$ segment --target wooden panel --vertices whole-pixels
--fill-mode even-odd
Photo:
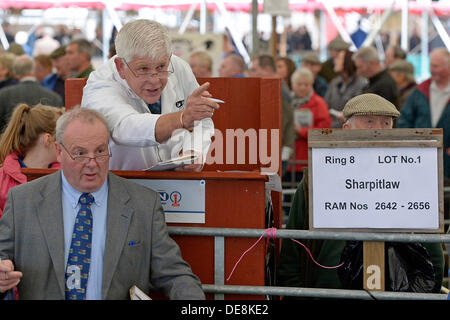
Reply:
[[[218,144],[217,137],[213,137],[213,142],[206,165],[200,175],[207,180],[207,211],[206,224],[200,226],[255,228],[265,228],[265,197],[264,180],[255,180],[251,173],[236,172],[232,173],[226,171],[259,171],[262,166],[259,150],[260,129],[278,129],[278,147],[275,155],[271,154],[272,141],[270,131],[266,132],[268,141],[267,155],[278,163],[278,174],[281,175],[281,80],[277,78],[264,79],[258,78],[198,78],[199,85],[207,81],[212,84],[208,90],[214,97],[225,101],[214,114],[213,119],[215,127],[223,139],[220,151],[222,155],[221,161],[213,163],[212,157],[218,158],[213,146]],[[178,239],[183,253],[192,264],[194,271],[201,268],[204,283],[213,283],[213,265],[210,257],[202,256],[202,252],[208,252],[214,248],[213,238],[173,237]],[[261,242],[243,260],[230,281],[231,284],[264,285],[264,274],[263,243]],[[236,138],[231,135],[227,138],[227,128],[233,134],[240,128],[243,132],[256,133],[257,141],[256,163],[250,163],[249,137],[244,145],[246,154],[244,163],[238,163],[237,144]],[[238,257],[257,239],[226,239],[225,271],[227,276]],[[86,79],[68,79],[66,83],[66,105],[68,109],[81,102],[82,92]],[[281,192],[272,192],[273,214],[273,227],[281,228]],[[180,179],[190,179],[192,173],[177,173],[166,172],[149,174],[148,178],[157,179],[176,177]],[[220,171],[229,175],[218,178],[212,174]],[[128,178],[136,178],[137,173],[125,172]],[[227,163],[226,158],[232,150],[234,157]],[[276,240],[276,255],[279,251],[280,240]],[[237,294],[236,298],[242,299],[244,297]],[[210,194],[210,188],[216,191]],[[121,172],[114,172],[120,176]]]
[[[364,271],[363,284],[364,289],[368,290],[377,291],[385,291],[385,242],[377,242],[363,241],[363,267]]]
[[[65,80],[65,105],[66,109],[70,109],[77,105],[80,105],[82,99],[83,89],[86,83],[87,79],[83,78],[70,78]]]
[[[206,227],[229,228],[244,228],[265,229],[265,184],[267,177],[255,172],[173,172],[117,171],[111,171],[122,177],[132,179],[202,179],[206,180],[205,199],[205,224],[168,223],[169,226]],[[201,280],[205,284],[214,284],[214,237],[178,236],[172,236],[180,248],[184,259],[190,264],[193,271]],[[252,285],[263,286],[265,282],[265,242],[261,240],[242,260],[236,269],[230,281],[224,284],[243,285]],[[225,238],[225,268],[224,280],[228,277],[235,264],[243,253],[255,243],[256,238],[230,238]],[[27,175],[29,181],[37,178],[43,175],[53,173],[56,169],[22,169],[23,173]],[[263,299],[263,296],[243,295],[226,295],[226,299]],[[207,298],[213,298],[209,294]]]

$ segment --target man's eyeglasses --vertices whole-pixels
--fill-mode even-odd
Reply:
[[[94,157],[85,156],[81,155],[73,155],[68,151],[64,145],[65,144],[59,143],[62,147],[67,153],[71,159],[80,163],[84,164],[88,164],[91,160],[92,159],[96,161],[98,163],[102,163],[107,161],[112,155],[108,147],[107,153],[102,151],[100,154]]]
[[[174,69],[170,57],[169,59],[169,63],[168,68],[167,70],[163,70],[156,72],[151,72],[148,67],[143,67],[133,70],[129,65],[125,59],[122,59],[133,74],[136,78],[144,77],[148,76],[152,77],[155,76],[159,79],[167,79],[170,75],[170,74],[174,73]]]

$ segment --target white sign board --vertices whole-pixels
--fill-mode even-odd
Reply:
[[[143,179],[132,179],[132,181],[145,186],[159,193],[160,199],[165,213],[166,223],[205,223],[205,188],[206,182],[203,180],[173,180]]]
[[[271,14],[269,15],[277,16],[290,17],[291,15],[291,11],[289,8],[289,0],[264,0],[264,13]]]
[[[313,148],[311,153],[313,188],[313,228],[344,228],[407,229],[421,229],[438,230],[439,224],[438,174],[437,148],[395,147],[384,148]]]

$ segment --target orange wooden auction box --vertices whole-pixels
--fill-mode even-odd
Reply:
[[[217,135],[221,135],[223,151],[223,161],[212,163],[211,158],[217,159],[218,149],[212,146],[218,146],[215,136],[203,172],[174,172],[112,171],[117,175],[132,179],[158,179],[205,180],[205,223],[167,223],[171,226],[265,229],[269,227],[281,228],[281,193],[272,191],[273,214],[270,221],[266,221],[266,196],[265,185],[268,177],[259,173],[262,167],[271,167],[277,161],[276,172],[281,176],[281,80],[274,78],[198,78],[199,84],[209,81],[211,85],[208,90],[214,97],[225,101],[214,114],[213,119]],[[226,280],[241,255],[256,242],[257,238],[226,237],[224,249],[224,273],[225,285],[249,285],[262,286],[266,285],[265,239],[261,240],[253,249],[246,254],[235,270],[230,280]],[[214,257],[215,251],[214,236],[171,236],[179,245],[184,259],[191,265],[193,271],[200,279],[203,284],[215,284]],[[256,161],[252,158],[248,140],[245,146],[245,161],[239,160],[237,136],[227,135],[230,130],[241,130],[249,133],[246,139],[250,139],[250,133],[255,132],[258,144],[256,150],[257,154]],[[67,79],[66,84],[66,109],[81,103],[82,90],[87,79]],[[30,180],[53,171],[44,169],[23,169]],[[225,299],[262,299],[264,296],[236,295],[225,295]],[[272,158],[271,164],[260,157],[262,147],[266,148],[265,152]],[[275,262],[277,259],[280,241],[276,241]],[[265,145],[260,144],[261,138],[265,139]],[[233,157],[228,157],[232,149]],[[207,298],[215,298],[210,293]],[[273,146],[275,151],[270,154]]]

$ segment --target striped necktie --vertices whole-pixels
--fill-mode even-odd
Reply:
[[[68,258],[65,276],[66,282],[66,288],[65,290],[66,300],[86,300],[86,292],[89,273],[89,268],[91,260],[92,232],[93,222],[91,209],[91,205],[94,201],[94,197],[89,193],[84,193],[79,197],[80,209],[75,220],[71,244]]]

